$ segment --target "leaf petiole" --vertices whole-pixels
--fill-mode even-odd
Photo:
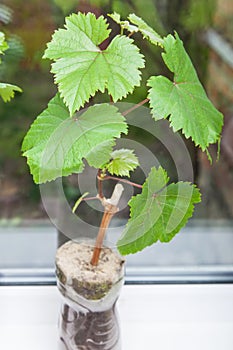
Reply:
[[[149,102],[149,98],[147,98],[143,100],[129,109],[123,112],[122,115],[125,116],[127,115],[136,109],[142,106],[148,102]]]
[[[138,184],[128,180],[112,176],[108,175],[109,176],[100,177],[100,179],[97,175],[97,177],[100,182],[102,181],[109,180],[113,180],[128,184],[141,189],[142,187],[142,185]]]

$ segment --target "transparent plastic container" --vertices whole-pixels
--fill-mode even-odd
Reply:
[[[64,276],[57,272],[57,285],[59,290],[62,295],[62,302],[59,320],[59,333],[60,339],[63,344],[60,344],[60,349],[73,350],[121,350],[120,329],[116,304],[121,288],[124,282],[123,275],[123,266],[122,269],[122,273],[120,273],[118,281],[109,287],[111,288],[102,294],[105,294],[96,300],[90,299],[90,295],[86,298],[82,287],[81,293],[78,293],[78,283],[73,281],[64,281]],[[102,291],[100,291],[101,296]]]

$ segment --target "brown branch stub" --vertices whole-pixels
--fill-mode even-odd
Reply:
[[[110,223],[112,218],[117,211],[118,213],[118,208],[117,206],[121,196],[124,189],[122,185],[118,183],[115,187],[113,192],[111,198],[107,199],[103,198],[102,201],[102,205],[103,203],[105,209],[104,212],[101,223],[99,231],[97,236],[92,258],[91,260],[91,264],[95,266],[98,264],[100,254],[104,239],[106,231]]]
[[[97,177],[98,185],[98,195],[100,199],[103,199],[104,197],[103,193],[102,180],[103,174],[101,169],[98,169]]]
[[[109,211],[105,210],[101,223],[99,231],[97,237],[93,254],[91,262],[91,264],[95,266],[98,264],[99,258],[99,257],[103,243],[103,242],[105,235],[106,229],[107,229],[109,225],[113,215],[114,215],[113,212]]]

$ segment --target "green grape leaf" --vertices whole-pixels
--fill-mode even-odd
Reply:
[[[0,83],[0,95],[5,103],[11,100],[11,98],[13,98],[15,94],[15,91],[22,92],[22,89],[15,85],[13,85],[5,83]]]
[[[97,20],[94,14],[89,13],[87,14],[77,13],[66,18],[66,22],[65,29],[60,29],[54,33],[51,41],[48,45],[43,58],[48,58],[55,61],[52,65],[52,72],[55,76],[55,81],[58,85],[59,91],[65,103],[68,107],[71,115],[88,101],[98,91],[104,92],[107,89],[114,102],[127,96],[128,93],[132,93],[134,88],[140,85],[141,73],[139,69],[144,67],[144,60],[133,40],[125,36],[116,36],[105,50],[101,50],[99,46],[103,41],[109,37],[108,25],[102,15]]]
[[[192,215],[194,208],[194,204],[201,201],[199,189],[187,182],[182,182],[167,184],[169,180],[165,170],[160,167],[157,169],[153,167],[143,186],[142,193],[132,197],[129,203],[131,209],[130,218],[117,244],[118,249],[122,255],[135,253],[158,241],[163,242],[169,242],[180,230],[187,222]]]
[[[109,160],[112,148],[115,138],[120,137],[120,133],[127,133],[127,125],[124,118],[113,105],[107,104],[94,105],[83,112],[70,118],[68,110],[58,93],[50,102],[47,109],[39,115],[32,125],[24,139],[22,147],[23,155],[27,157],[28,164],[35,183],[41,183],[53,180],[59,177],[82,172],[84,167],[83,158],[85,158],[90,165],[98,168]],[[105,146],[107,147],[104,153]]]
[[[138,31],[143,35],[143,38],[145,38],[151,42],[152,44],[161,46],[162,48],[164,44],[163,40],[159,34],[153,29],[143,20],[141,18],[134,14],[130,14],[128,17],[129,21],[138,27]]]
[[[88,164],[96,168],[102,168],[103,164],[105,164],[106,160],[107,162],[111,156],[111,153],[113,148],[115,144],[115,141],[113,140],[109,140],[105,141],[102,141],[104,142],[98,144],[95,148],[91,149],[89,153],[88,154]]]
[[[164,62],[174,75],[174,81],[171,81],[165,77],[161,76],[153,77],[149,79],[148,84],[151,88],[149,92],[150,105],[152,109],[153,117],[156,120],[168,118],[175,132],[181,130],[187,139],[191,137],[196,146],[200,146],[203,151],[207,150],[209,145],[219,140],[223,122],[223,115],[216,109],[208,98],[198,78],[195,70],[189,57],[184,48],[182,42],[176,33],[175,37],[168,35],[164,40],[165,53],[162,54]]]
[[[4,33],[0,31],[0,54],[3,54],[5,50],[6,51],[8,49],[8,45],[6,41],[5,40],[5,35]]]
[[[129,177],[130,173],[129,172],[134,170],[139,164],[138,159],[133,152],[133,150],[125,149],[118,149],[120,150],[116,150],[111,153],[111,158],[110,162],[104,165],[104,169],[106,169],[110,174],[120,176],[125,176]]]

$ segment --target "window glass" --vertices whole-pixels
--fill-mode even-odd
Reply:
[[[233,129],[233,58],[232,27],[233,5],[231,0],[192,0],[186,1],[146,0],[142,1],[100,0],[81,1],[37,0],[27,2],[20,0],[3,0],[0,5],[0,30],[5,33],[9,48],[2,57],[0,68],[0,81],[8,82],[19,86],[23,89],[23,93],[16,92],[14,99],[6,103],[0,102],[0,283],[47,283],[54,282],[53,262],[56,247],[66,238],[57,232],[66,225],[63,203],[57,187],[61,186],[65,197],[71,208],[79,196],[87,190],[95,196],[96,186],[95,173],[87,166],[82,176],[73,175],[49,186],[40,187],[34,184],[21,149],[22,140],[32,122],[46,107],[49,100],[55,95],[56,91],[50,71],[50,62],[41,58],[54,30],[64,23],[64,15],[79,11],[87,12],[92,11],[97,15],[110,13],[114,11],[121,13],[123,18],[133,12],[140,16],[157,31],[163,35],[177,31],[182,39],[208,95],[215,105],[224,115],[224,126],[221,143],[220,159],[216,162],[217,144],[208,150],[213,157],[213,165],[209,161],[207,155],[196,149],[190,140],[183,139],[181,134],[174,139],[169,137],[169,131],[153,134],[148,126],[143,129],[132,121],[127,141],[137,146],[144,160],[144,168],[149,164],[149,153],[156,158],[156,165],[161,164],[167,171],[172,181],[181,180],[192,180],[200,187],[202,194],[202,202],[196,208],[194,216],[184,230],[169,244],[157,244],[136,255],[127,257],[127,278],[129,282],[230,281],[233,275],[233,255],[231,251],[233,236],[232,224],[233,214],[233,141],[232,137]],[[142,40],[137,34],[134,40],[141,45],[148,62],[145,71],[145,77],[161,74],[170,76],[162,60],[160,50]],[[126,185],[122,208],[113,221],[107,237],[112,243],[120,235],[129,214],[129,209],[126,204],[131,195],[139,192]],[[101,207],[95,202],[81,205],[77,214],[81,220],[94,228],[89,235],[95,235],[102,216]],[[145,98],[145,86],[137,89],[135,94],[122,103],[136,104]],[[143,169],[138,169],[131,180],[142,184],[145,177]],[[109,183],[105,188],[105,194],[109,197],[115,183]],[[185,153],[179,154],[179,143],[188,153],[188,162],[184,161]],[[76,221],[70,224],[75,236]],[[101,102],[101,96],[97,95],[94,102]],[[164,130],[166,123],[159,126]],[[41,199],[41,190],[45,197]],[[117,33],[117,26],[112,30]]]

